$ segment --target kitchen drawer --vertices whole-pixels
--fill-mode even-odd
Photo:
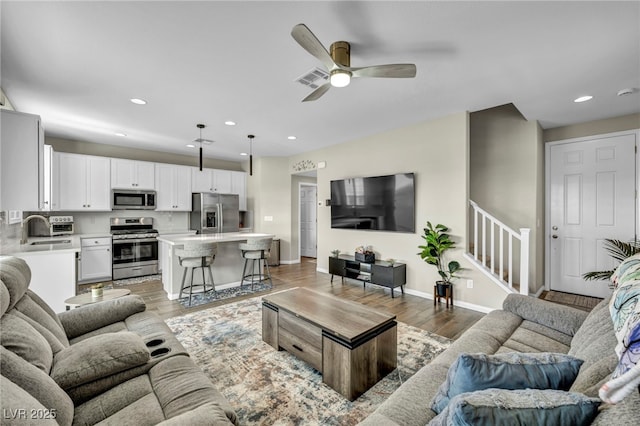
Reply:
[[[322,353],[321,349],[300,338],[283,328],[279,328],[278,335],[278,345],[283,349],[309,364],[318,371],[322,372]]]
[[[284,330],[295,336],[300,340],[304,341],[309,345],[314,347],[321,352],[322,344],[322,329],[312,324],[307,321],[285,311],[281,310],[279,311],[278,324],[279,330]]]
[[[81,241],[81,247],[99,246],[106,245],[111,245],[112,241],[111,237],[99,237],[97,238],[82,238]]]

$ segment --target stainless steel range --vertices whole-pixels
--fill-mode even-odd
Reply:
[[[120,217],[111,219],[112,249],[112,264],[113,280],[154,274],[158,274],[158,244],[157,239],[158,231],[153,228],[153,218],[126,218]]]

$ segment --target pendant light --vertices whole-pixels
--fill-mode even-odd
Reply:
[[[202,129],[206,127],[205,126],[204,124],[197,124],[197,128],[199,129],[200,133],[199,142],[200,140],[199,155],[199,170],[202,171],[203,167],[203,156],[202,137]]]
[[[252,162],[253,164],[252,157],[252,143],[255,136],[251,134],[250,134],[246,137],[248,137],[250,146],[249,154],[249,160],[250,176],[252,176]]]

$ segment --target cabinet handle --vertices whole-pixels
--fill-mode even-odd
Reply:
[[[292,344],[292,347],[296,349],[301,352],[303,352],[303,349],[295,344]]]

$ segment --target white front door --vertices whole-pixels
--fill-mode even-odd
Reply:
[[[553,290],[597,297],[604,297],[611,293],[606,281],[586,281],[581,277],[584,273],[599,270],[608,270],[614,268],[614,262],[602,246],[604,239],[633,240],[636,233],[636,134],[624,134],[550,145],[548,153],[549,179],[548,205],[549,209],[549,221],[547,225],[549,242],[549,287]]]
[[[317,228],[317,210],[316,206],[317,194],[317,186],[300,186],[300,256],[316,258],[317,254],[316,250]]]

